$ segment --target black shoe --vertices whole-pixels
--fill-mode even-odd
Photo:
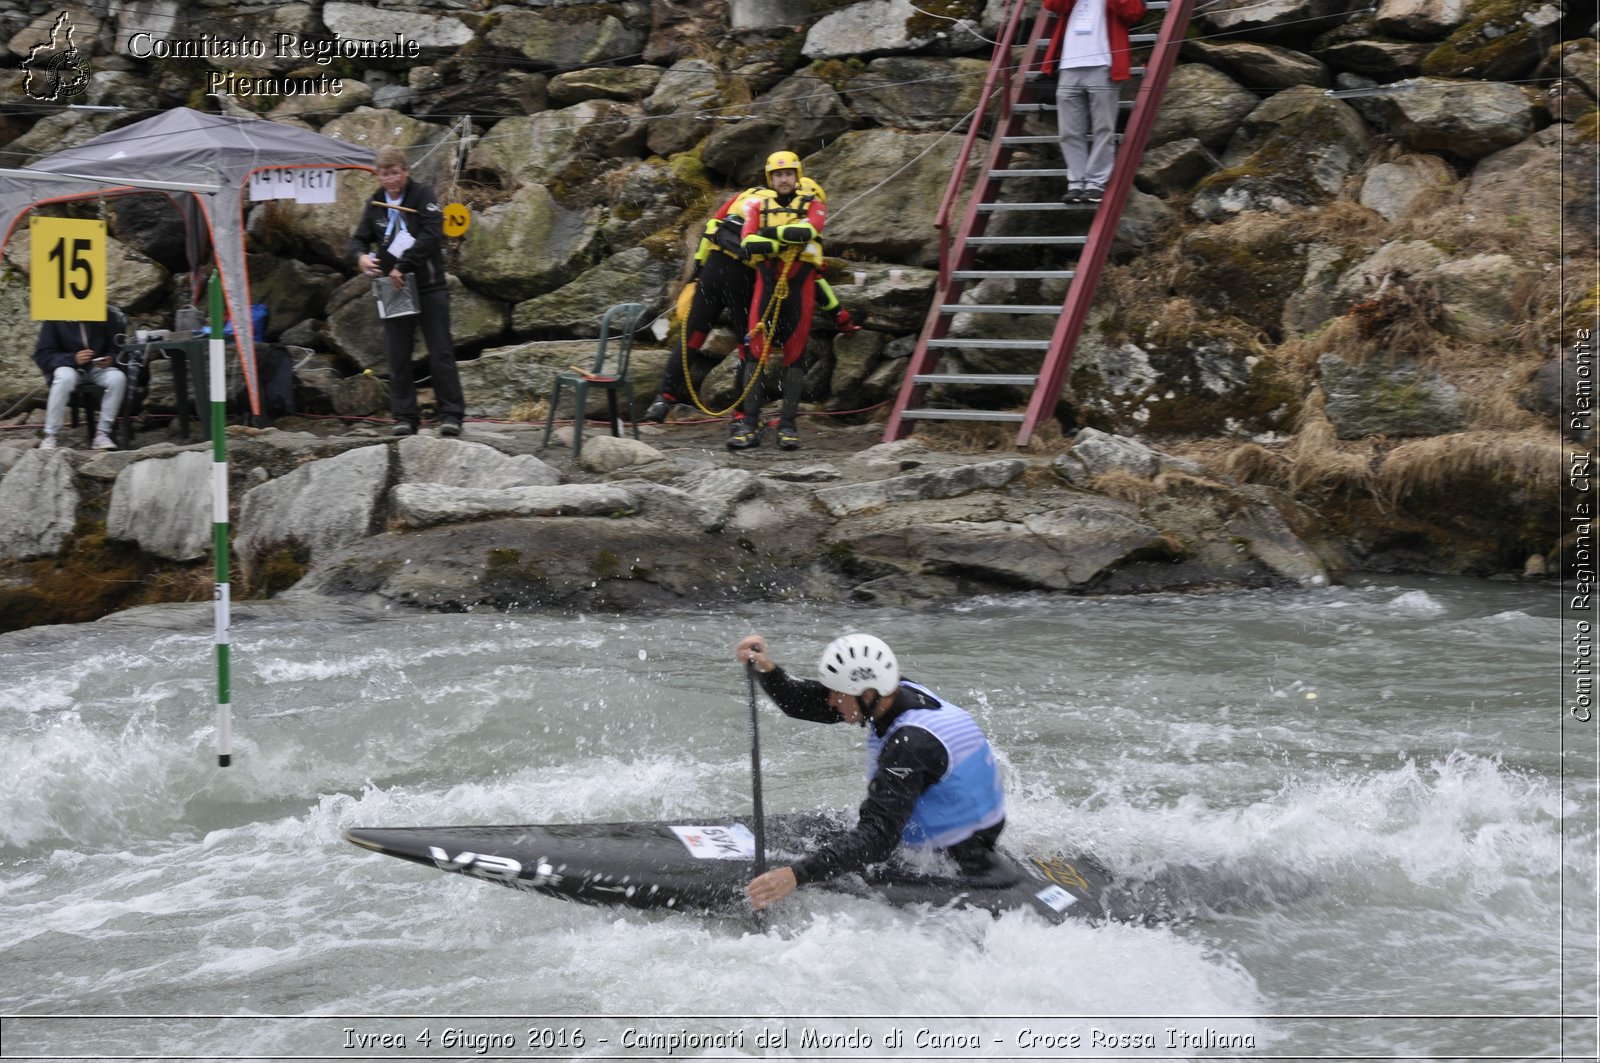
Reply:
[[[784,450],[794,450],[799,449],[801,445],[800,438],[795,427],[779,427],[778,432],[778,446]]]
[[[1060,201],[1068,206],[1082,202],[1084,197],[1084,190],[1077,188],[1069,188]]]
[[[640,418],[640,423],[663,423],[667,418],[671,405],[666,399],[658,397],[647,409]]]
[[[417,427],[414,423],[406,421],[399,421],[394,426],[392,430],[392,435],[398,437],[415,435],[417,432]]]
[[[456,420],[445,420],[440,424],[439,431],[440,436],[445,437],[460,437],[462,430],[462,426],[460,422]]]
[[[761,434],[759,430],[745,422],[739,421],[734,423],[732,432],[726,444],[729,449],[739,450],[759,447],[761,440]]]
[[[1088,188],[1081,193],[1081,198],[1083,202],[1094,204],[1099,204],[1103,199],[1103,189],[1097,188]]]

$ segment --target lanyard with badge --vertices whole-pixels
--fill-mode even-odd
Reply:
[[[401,212],[398,208],[400,198],[392,198],[385,194],[385,201],[388,206],[388,222],[385,232],[386,248],[393,257],[399,258],[415,244],[415,239],[408,230],[401,219]]]

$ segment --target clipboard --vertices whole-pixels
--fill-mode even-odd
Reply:
[[[386,276],[374,279],[372,283],[372,291],[379,318],[386,319],[419,314],[420,305],[415,275],[406,274],[403,287],[396,289],[390,279]]]

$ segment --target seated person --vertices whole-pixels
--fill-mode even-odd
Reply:
[[[34,359],[50,383],[43,437],[39,449],[52,449],[58,446],[57,437],[68,407],[70,396],[79,383],[85,379],[104,388],[97,427],[92,445],[95,450],[116,450],[111,433],[127,387],[126,375],[112,364],[117,328],[109,321],[93,322],[47,321],[41,327]]]

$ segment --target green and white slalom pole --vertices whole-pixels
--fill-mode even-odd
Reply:
[[[228,472],[226,456],[225,429],[226,377],[225,371],[224,302],[220,273],[214,270],[209,281],[209,309],[210,313],[209,354],[210,410],[213,461],[212,468],[215,631],[214,637],[217,678],[216,727],[218,765],[222,767],[230,766],[232,742],[230,691],[230,613]]]

